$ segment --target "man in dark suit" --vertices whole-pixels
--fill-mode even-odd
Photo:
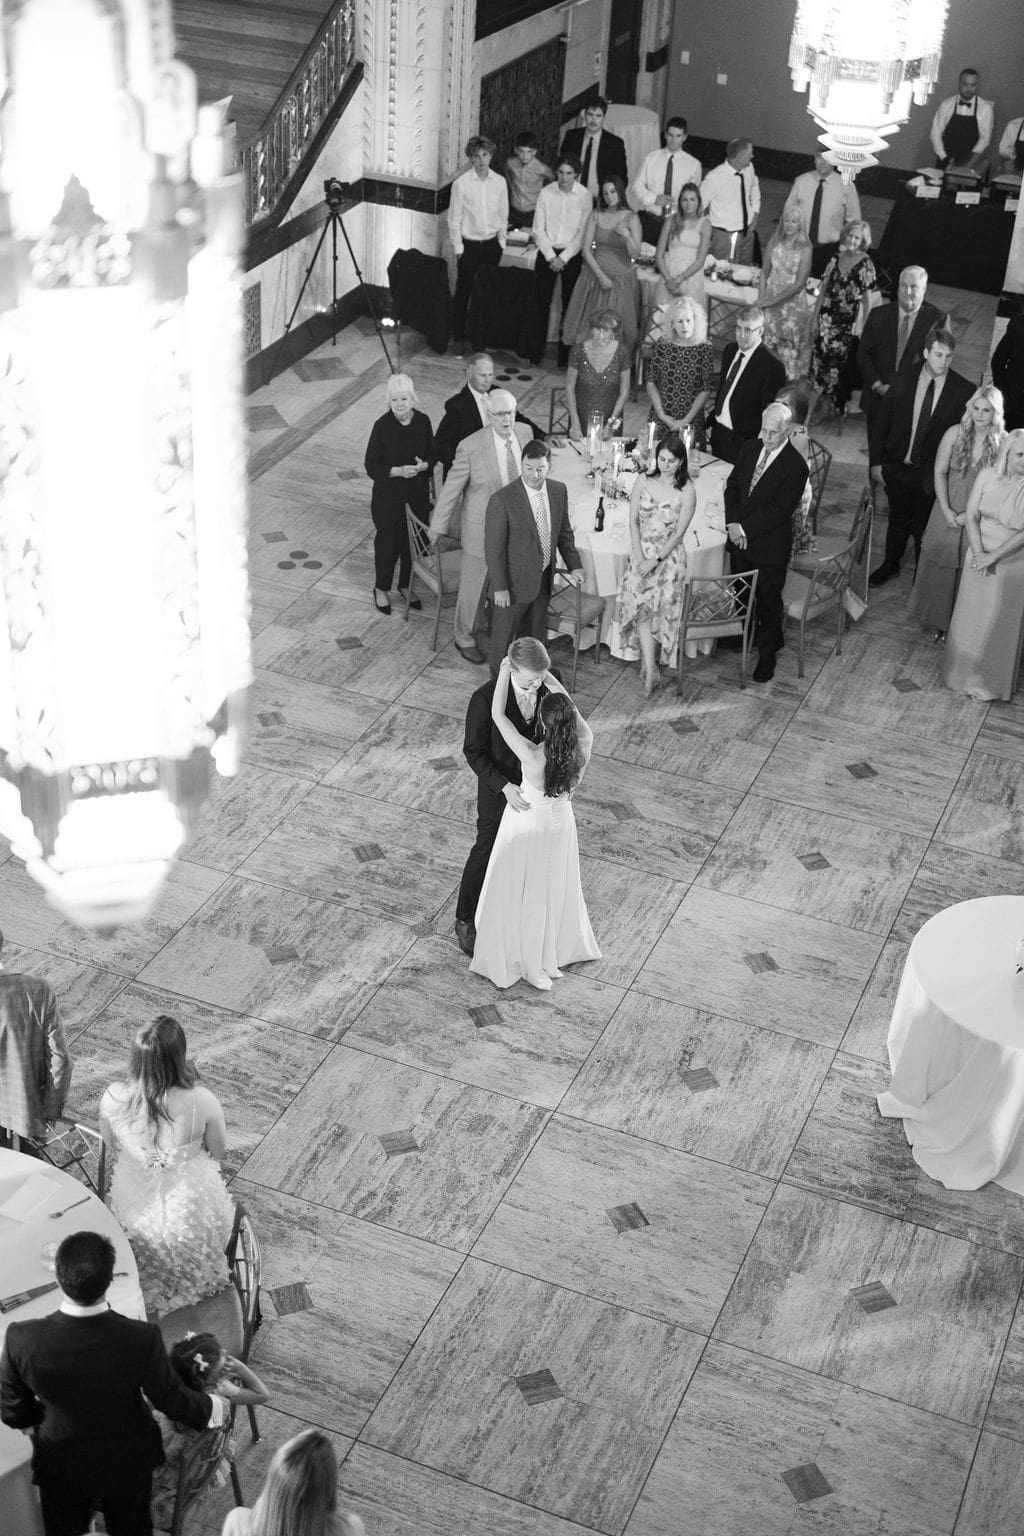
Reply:
[[[782,596],[791,549],[793,515],[800,502],[808,476],[808,465],[789,441],[792,413],[781,403],[771,403],[763,412],[759,439],[745,443],[728,480],[724,495],[730,564],[733,573],[757,570],[758,580],[755,601],[755,643],[760,656],[752,678],[766,683],[774,676],[776,654],[783,644],[784,612]]]
[[[556,557],[560,553],[571,583],[582,581],[582,561],[576,549],[569,515],[567,488],[562,482],[547,481],[551,452],[545,443],[532,441],[523,448],[521,476],[492,495],[485,514],[484,546],[492,611],[490,650],[490,670],[495,677],[512,640],[524,635],[544,640]]]
[[[435,436],[435,445],[442,468],[442,478],[446,478],[454,460],[458,445],[470,435],[490,425],[487,397],[492,389],[494,380],[494,362],[488,353],[478,352],[469,357],[466,364],[466,382],[462,389],[445,401],[444,414]],[[529,428],[534,437],[543,438],[544,434],[539,427],[516,408],[515,421]]]
[[[613,175],[620,177],[624,184],[628,183],[628,176],[625,143],[621,138],[603,128],[608,102],[602,97],[596,97],[584,107],[584,128],[571,128],[565,133],[559,153],[571,153],[581,161],[580,185],[591,193],[596,203],[601,184]]]
[[[857,358],[863,384],[860,403],[866,415],[869,443],[875,419],[896,375],[910,370],[919,363],[926,336],[938,325],[948,325],[948,318],[936,306],[925,300],[928,276],[924,267],[912,266],[901,271],[898,287],[897,302],[879,306],[869,313],[858,347]]]
[[[33,1475],[39,1489],[45,1536],[83,1536],[96,1506],[102,1511],[109,1536],[151,1536],[150,1506],[152,1471],[165,1460],[161,1435],[148,1405],[152,1404],[172,1420],[198,1430],[223,1422],[223,1401],[187,1389],[170,1367],[158,1326],[129,1319],[111,1310],[105,1299],[114,1274],[115,1250],[108,1238],[95,1232],[78,1232],[62,1240],[56,1256],[56,1277],[65,1297],[59,1311],[44,1317],[9,1324],[0,1366],[0,1416],[6,1425],[30,1432],[33,1442]]]
[[[928,334],[916,368],[898,374],[882,402],[870,438],[871,482],[885,485],[889,506],[884,560],[870,575],[870,585],[879,587],[897,575],[909,539],[913,539],[917,559],[920,555],[921,541],[935,497],[934,466],[939,443],[947,429],[960,421],[975,385],[950,367],[956,344],[954,334],[939,325]]]
[[[0,971],[0,1146],[10,1146],[17,1136],[22,1152],[36,1156],[33,1144],[45,1140],[47,1123],[55,1121],[61,1113],[70,1086],[72,1067],[53,990],[42,977]],[[0,952],[4,943],[0,932]]]
[[[786,383],[785,369],[780,359],[763,344],[764,314],[758,307],[752,306],[740,310],[736,323],[736,339],[724,349],[720,380],[712,414],[711,449],[716,456],[731,464],[736,464],[743,444],[756,438],[761,426],[762,414]]]
[[[1004,395],[1006,429],[1011,430],[1024,426],[1024,313],[1011,318],[1003,336],[993,352],[991,365],[993,381]]]
[[[490,712],[496,680],[492,678],[472,694],[467,711],[463,754],[478,779],[477,835],[464,869],[457,900],[455,925],[457,940],[464,953],[472,956],[475,943],[475,914],[491,852],[503,813],[516,814],[530,807],[521,792],[522,766],[494,725]],[[517,730],[534,742],[539,741],[541,730],[539,705],[548,690],[543,680],[551,665],[548,653],[539,641],[529,636],[516,639],[507,651],[513,669],[504,713]]]

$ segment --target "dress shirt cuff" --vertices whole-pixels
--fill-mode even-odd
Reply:
[[[215,1393],[210,1393],[211,1411],[207,1426],[209,1428],[220,1428],[225,1421],[226,1400]]]

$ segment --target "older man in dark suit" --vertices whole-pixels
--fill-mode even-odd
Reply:
[[[784,610],[782,596],[791,549],[793,515],[801,500],[808,476],[807,464],[788,440],[793,419],[787,406],[774,402],[763,411],[759,438],[745,443],[726,485],[724,497],[728,540],[727,549],[733,574],[757,570],[755,645],[760,653],[753,680],[767,683],[774,676],[777,651],[783,646]]]
[[[491,425],[487,398],[493,387],[495,369],[492,357],[483,351],[471,355],[466,361],[466,382],[461,390],[445,400],[444,414],[435,434],[435,445],[442,468],[442,477],[446,478],[454,460],[458,445],[471,435]],[[541,429],[527,417],[516,407],[515,422],[526,427],[534,437],[544,437]]]
[[[490,670],[495,676],[512,640],[524,635],[544,640],[557,552],[561,555],[571,582],[582,581],[582,561],[576,547],[569,517],[567,487],[561,482],[549,481],[550,451],[545,443],[532,441],[523,449],[521,476],[493,494],[486,509],[484,543],[492,611],[490,650]]]
[[[920,555],[921,541],[935,497],[934,466],[939,444],[947,429],[960,421],[975,385],[950,367],[956,344],[954,334],[940,326],[929,332],[916,368],[898,375],[882,402],[869,440],[872,483],[884,484],[890,506],[884,560],[869,576],[871,586],[881,586],[897,575],[909,539],[913,539],[917,559]]]
[[[71,1083],[72,1063],[63,1032],[56,999],[50,985],[42,978],[26,974],[0,972],[0,1146],[9,1146],[17,1136],[22,1150],[34,1156],[33,1144],[45,1140],[47,1124],[60,1116]],[[0,932],[0,952],[4,943]]]
[[[56,1255],[56,1276],[65,1297],[59,1311],[44,1317],[9,1324],[0,1365],[0,1419],[11,1427],[28,1431],[33,1441],[33,1475],[39,1489],[45,1536],[80,1536],[88,1529],[94,1508],[101,1509],[109,1536],[151,1536],[150,1504],[152,1471],[165,1460],[161,1434],[149,1405],[196,1431],[223,1422],[224,1400],[189,1390],[171,1370],[158,1325],[126,1318],[110,1309],[105,1298],[113,1277],[115,1254],[109,1238],[94,1232],[76,1232],[62,1241]]]
[[[710,441],[712,453],[729,463],[736,464],[743,444],[756,438],[761,426],[763,412],[786,383],[785,369],[780,359],[763,344],[764,314],[756,305],[740,310],[736,323],[735,341],[729,343],[724,350],[720,380],[713,409]]]
[[[870,312],[858,345],[857,358],[863,384],[860,403],[867,417],[869,441],[882,403],[898,373],[909,371],[919,363],[926,336],[936,325],[948,325],[948,317],[925,298],[929,276],[922,266],[910,266],[900,273],[896,302],[879,306]]]

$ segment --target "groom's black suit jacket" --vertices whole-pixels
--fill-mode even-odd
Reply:
[[[464,745],[464,755],[478,779],[478,804],[482,811],[484,795],[502,797],[501,811],[504,807],[502,792],[507,782],[522,783],[522,765],[506,743],[490,716],[496,681],[492,679],[476,690],[471,697],[467,710]],[[532,741],[540,740],[540,701],[550,691],[542,684],[538,692],[537,707],[533,722],[527,724],[523,719],[510,681],[505,712],[506,716],[515,729]]]
[[[211,1398],[186,1388],[170,1365],[158,1326],[110,1312],[80,1318],[57,1311],[47,1317],[10,1323],[0,1364],[0,1417],[9,1427],[32,1430],[35,1480],[66,1477],[77,1482],[86,1474],[97,1490],[147,1474],[165,1459],[160,1431],[142,1395],[171,1420],[201,1431],[210,1420]]]

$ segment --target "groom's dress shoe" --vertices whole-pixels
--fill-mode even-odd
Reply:
[[[475,926],[472,920],[464,920],[456,919],[455,924],[456,937],[460,948],[467,956],[472,957],[474,953],[476,933]]]

